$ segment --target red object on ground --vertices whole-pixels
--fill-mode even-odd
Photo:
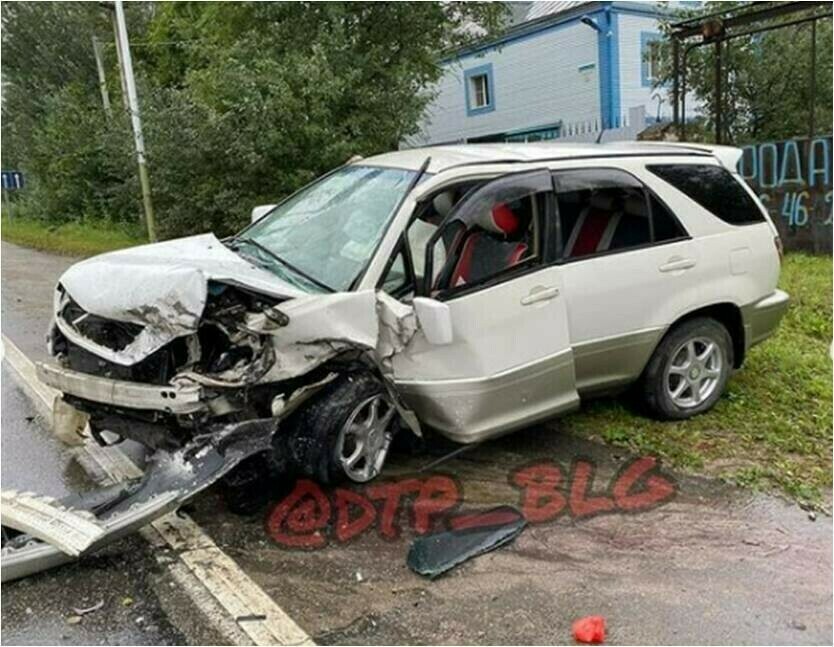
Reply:
[[[601,616],[588,616],[574,621],[572,628],[573,637],[579,642],[596,644],[604,642],[605,638],[605,618]]]

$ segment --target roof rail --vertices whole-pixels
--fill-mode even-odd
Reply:
[[[713,156],[724,166],[729,170],[735,172],[737,168],[738,163],[742,156],[743,152],[741,148],[731,146],[681,142],[635,142],[642,146],[661,146],[665,148],[679,148],[688,151],[696,151]]]
[[[688,145],[684,146],[667,144],[663,142],[651,142],[651,144],[660,144],[670,148],[675,147],[687,149],[680,152],[660,151],[653,153],[648,153],[644,151],[638,153],[616,152],[603,152],[606,144],[599,145],[601,152],[593,154],[523,159],[512,159],[476,160],[457,163],[438,170],[438,172],[445,172],[449,170],[463,167],[506,164],[531,164],[549,162],[567,162],[577,160],[621,158],[648,157],[659,157],[673,155],[682,155],[700,157],[707,157],[712,155],[711,151]],[[708,147],[712,148],[726,148],[737,151],[740,157],[741,153],[740,149],[733,149],[729,147]]]

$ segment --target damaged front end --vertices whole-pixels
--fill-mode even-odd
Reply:
[[[416,418],[400,404],[391,381],[390,358],[407,345],[416,328],[412,309],[375,290],[310,295],[270,284],[271,291],[243,271],[223,275],[193,266],[135,263],[130,283],[121,275],[105,280],[107,263],[81,273],[73,268],[62,277],[55,295],[55,314],[47,345],[56,362],[37,364],[39,380],[61,392],[52,418],[58,437],[78,439],[83,428],[102,446],[130,438],[152,450],[142,479],[75,499],[57,502],[28,493],[3,492],[3,580],[13,579],[69,561],[131,532],[175,508],[228,473],[247,458],[259,456],[271,459],[271,476],[288,467],[285,442],[276,442],[285,420],[330,384],[359,370],[377,376],[406,424],[419,434]],[[117,274],[130,266],[129,254],[113,265]]]
[[[74,266],[62,278],[55,295],[55,315],[48,339],[49,350],[58,363],[38,364],[39,379],[63,393],[63,402],[86,416],[91,433],[101,445],[126,437],[153,449],[174,450],[214,426],[253,419],[286,417],[299,403],[299,397],[309,398],[329,375],[361,366],[379,375],[414,430],[412,416],[402,408],[388,378],[390,357],[405,346],[416,329],[411,308],[372,290],[309,295],[279,281],[269,283],[269,290],[253,272],[264,273],[232,254],[234,261],[224,256],[226,263],[244,263],[247,271],[208,272],[206,263],[149,266],[147,262],[133,262],[130,283],[125,276],[104,278],[111,268],[121,275],[131,266],[130,254],[121,253],[118,263],[107,262],[107,254],[95,267]],[[196,237],[194,244],[230,254],[214,237]],[[70,416],[65,418],[77,429],[81,424]],[[73,432],[55,429],[63,438]],[[113,278],[126,280],[124,285],[113,284]]]
[[[152,449],[176,449],[215,423],[245,418],[269,417],[270,409],[266,390],[255,388],[275,362],[275,350],[269,336],[269,328],[288,324],[287,316],[274,308],[278,301],[218,283],[211,283],[204,312],[189,328],[160,325],[160,310],[154,305],[132,309],[133,322],[105,318],[84,310],[61,285],[58,289],[55,320],[49,334],[49,349],[59,364],[39,364],[38,369],[40,379],[63,393],[65,402],[88,416],[90,431],[103,445],[103,430],[134,440]],[[259,331],[246,327],[248,314],[265,312],[264,329]],[[145,325],[134,322],[146,317]]]
[[[86,530],[90,548],[116,533],[128,517],[109,515],[111,510],[136,509],[145,523],[168,505],[153,506],[169,497],[163,490],[171,461],[179,461],[198,477],[177,486],[173,506],[226,473],[244,458],[260,454],[274,461],[266,466],[271,476],[285,472],[371,480],[382,467],[398,418],[416,434],[420,433],[417,417],[403,406],[394,387],[392,358],[407,347],[418,328],[413,308],[373,289],[355,290],[397,208],[419,182],[429,163],[428,158],[420,171],[349,164],[309,185],[238,235],[222,241],[209,234],[135,247],[91,258],[70,267],[59,279],[47,345],[54,362],[37,364],[39,379],[60,392],[52,417],[58,437],[77,441],[85,429],[102,446],[130,438],[153,451],[145,483],[103,506],[64,502],[54,508],[37,497],[11,496],[3,505],[20,507],[20,531],[38,537],[37,507],[66,517],[69,524]],[[224,454],[225,440],[253,424],[258,440],[242,450]],[[199,456],[218,454],[213,468],[204,472]],[[114,527],[99,533],[95,527],[113,520]],[[9,551],[27,540],[10,538]],[[88,524],[72,516],[80,509]],[[341,409],[332,416],[324,403]],[[317,396],[322,406],[307,406]]]
[[[142,356],[125,357],[124,349],[136,349],[135,341],[118,347],[113,340],[123,343],[128,331],[138,336],[132,326],[87,313],[61,288],[55,323],[50,332],[50,349],[58,364],[42,363],[37,366],[40,380],[62,392],[65,402],[88,416],[90,431],[104,445],[103,430],[136,441],[152,449],[175,449],[219,422],[289,415],[287,404],[304,395],[335,370],[363,365],[383,376],[388,375],[387,359],[407,342],[415,326],[406,320],[411,311],[385,295],[366,292],[303,297],[281,305],[240,288],[212,283],[205,311],[194,332],[178,337]],[[395,321],[397,326],[379,331],[377,310],[385,311],[384,322]],[[93,353],[92,344],[104,346],[109,352]]]

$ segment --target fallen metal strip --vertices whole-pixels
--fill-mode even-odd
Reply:
[[[0,502],[2,506],[2,525],[30,535],[48,543],[70,556],[77,557],[108,532],[88,511],[78,510],[62,505],[54,498],[27,492],[18,492],[14,490],[0,491]]]
[[[78,557],[64,553],[56,546],[27,535],[22,535],[12,539],[2,550],[2,582],[10,581],[31,575],[41,571],[74,561]],[[144,504],[134,506],[124,514],[116,515],[101,524],[105,530],[101,537],[79,556],[92,552],[135,532],[151,520],[169,512],[179,505],[175,493],[165,496],[160,496]]]

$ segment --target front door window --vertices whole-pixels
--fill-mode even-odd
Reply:
[[[424,258],[425,272],[424,289],[427,294],[448,296],[481,285],[494,283],[513,271],[536,264],[541,258],[541,241],[544,218],[553,183],[548,171],[510,175],[473,190],[453,211],[429,241]],[[445,259],[438,269],[438,259]]]

